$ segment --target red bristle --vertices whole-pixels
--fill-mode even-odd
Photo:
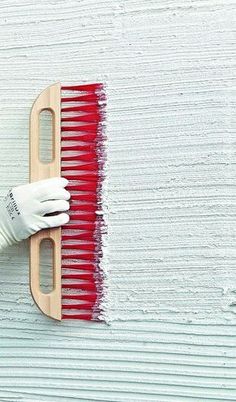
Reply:
[[[80,211],[95,212],[97,208],[94,204],[80,204],[76,205],[71,205],[70,207],[70,211]]]
[[[73,183],[73,182],[77,181],[81,181],[92,182],[96,182],[98,181],[98,177],[91,175],[91,176],[84,174],[85,175],[71,174],[66,174],[62,176]]]
[[[76,126],[62,126],[61,129],[62,132],[70,132],[87,133],[91,133],[95,134],[97,133],[98,125],[97,123],[93,123],[89,124]]]
[[[82,250],[95,251],[96,248],[94,244],[93,244],[87,243],[89,244],[65,244],[62,246],[62,250],[67,250],[65,249],[74,250]]]
[[[73,279],[84,280],[88,280],[92,282],[94,279],[94,278],[93,274],[89,274],[85,273],[86,274],[63,274],[62,277],[64,279]]]
[[[83,151],[89,152],[93,151],[94,152],[96,148],[96,146],[95,144],[91,144],[89,145],[85,145],[63,146],[61,147],[61,151],[76,151],[85,152]]]
[[[68,264],[62,263],[62,269],[66,269],[81,270],[85,270],[94,271],[95,269],[95,268],[94,264],[88,263],[90,264]]]
[[[80,304],[64,304],[62,305],[62,309],[68,310],[70,309],[87,310],[92,310],[92,309],[94,305],[93,303],[82,303]]]
[[[98,105],[95,103],[92,104],[84,105],[69,107],[65,107],[61,109],[61,112],[85,112],[89,113],[94,112],[98,112]]]
[[[82,314],[62,314],[62,319],[76,319],[90,321],[93,319],[93,315],[91,314],[86,314],[80,313]]]
[[[70,224],[70,223],[65,225],[66,229],[72,230],[76,230],[87,231],[94,232],[96,227],[95,223],[91,223],[91,222],[89,223],[82,223]]]
[[[90,92],[95,93],[98,91],[103,89],[104,87],[105,86],[101,83],[93,83],[91,84],[86,84],[74,85],[64,86],[66,85],[61,86],[61,89],[64,90],[78,91],[85,92]]]
[[[81,201],[87,201],[96,202],[97,200],[97,195],[95,194],[72,194],[71,199],[71,201],[78,201],[76,200]]]
[[[98,180],[98,174],[94,172],[94,173],[77,174],[73,175],[66,175],[62,176],[64,177],[68,180],[72,180],[87,181],[93,181],[93,182]]]
[[[91,182],[89,183],[77,185],[69,185],[66,187],[68,191],[84,191],[89,192],[89,191],[93,192],[96,191],[97,187],[97,183],[93,182]]]
[[[62,227],[62,288],[66,290],[61,299],[78,301],[61,304],[63,310],[71,310],[71,314],[62,314],[62,319],[75,319],[94,320],[98,319],[99,309],[97,305],[95,311],[95,302],[100,299],[100,286],[96,285],[102,280],[99,273],[99,263],[101,256],[101,227],[102,217],[95,212],[100,209],[100,184],[103,179],[102,169],[103,165],[103,149],[102,145],[103,137],[103,128],[101,123],[104,118],[105,96],[102,83],[90,84],[66,86],[61,86],[62,90],[74,91],[74,95],[63,96],[60,102],[69,104],[61,107],[62,116],[61,137],[62,144],[61,148],[62,174],[69,182],[66,188],[71,194],[69,216],[70,214],[70,222]],[[75,310],[86,310],[80,312]],[[69,102],[73,102],[70,107]]]
[[[97,295],[95,293],[93,294],[75,295],[71,295],[65,294],[62,295],[62,299],[69,300],[75,300],[86,301],[94,303],[97,299]]]
[[[91,282],[93,283],[83,283],[77,284],[79,283],[74,283],[66,284],[62,283],[62,288],[65,289],[75,289],[89,291],[94,291],[95,293],[96,289],[97,291],[95,283]]]
[[[96,134],[90,133],[85,134],[80,132],[76,133],[78,134],[72,136],[70,135],[66,136],[62,136],[61,139],[63,141],[73,141],[88,142],[92,142],[96,140]]]
[[[100,115],[97,113],[82,115],[79,116],[63,117],[61,119],[62,122],[99,122],[100,120]]]
[[[82,161],[89,161],[97,158],[96,152],[90,152],[85,154],[73,156],[62,156],[61,160],[64,161]]]
[[[85,254],[62,254],[62,258],[65,259],[72,260],[70,259],[75,260],[79,259],[83,261],[95,261],[96,257],[95,259],[95,254],[91,253],[87,253]]]
[[[76,234],[66,235],[62,235],[62,241],[71,240],[71,239],[74,240],[72,239],[79,240],[83,240],[92,241],[94,240],[94,236],[93,233],[89,232],[88,233]]]
[[[62,97],[61,100],[62,103],[67,102],[93,102],[97,103],[99,97],[100,96],[95,93],[91,93],[91,94],[82,95],[78,96],[66,97]]]
[[[85,214],[71,214],[70,216],[70,220],[75,220],[88,221],[92,221],[92,222],[96,221],[96,213],[89,213]]]
[[[98,163],[94,162],[90,163],[84,164],[81,165],[78,165],[62,166],[61,170],[64,171],[69,171],[73,170],[80,171],[98,171]]]

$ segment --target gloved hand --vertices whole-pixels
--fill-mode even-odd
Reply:
[[[69,209],[69,203],[70,193],[63,188],[69,183],[65,178],[52,178],[24,185],[11,189],[0,204],[0,250],[16,242],[27,238],[31,235],[42,229],[55,227],[65,224],[69,221],[69,215],[66,213],[60,213],[56,215],[44,216],[54,212],[61,212]]]

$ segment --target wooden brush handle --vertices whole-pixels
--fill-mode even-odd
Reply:
[[[60,97],[61,87],[60,83],[56,83],[43,91],[36,100],[32,108],[30,118],[30,181],[32,182],[61,175],[60,156]],[[30,287],[32,295],[36,303],[43,313],[54,319],[61,320],[61,228],[55,228],[53,229],[43,230],[30,237]],[[46,239],[51,240],[53,249],[53,288],[51,293],[46,294],[41,292],[40,287],[40,245],[41,241]],[[53,150],[52,161],[48,163],[42,163],[39,158],[40,150],[40,113],[44,110],[48,110],[52,113],[53,141]]]

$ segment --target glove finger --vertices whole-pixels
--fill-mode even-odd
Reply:
[[[48,194],[52,193],[50,192],[55,192],[59,190],[63,190],[67,185],[68,184],[68,180],[64,178],[58,177],[53,177],[55,178],[46,179],[16,187],[12,189],[15,198],[22,198],[22,194],[25,194],[24,198],[31,199],[33,198],[39,200],[39,201],[48,199]],[[58,198],[61,199],[61,197]],[[64,198],[67,199],[69,198]]]
[[[47,179],[46,179],[31,183],[29,186],[33,189],[35,189],[38,191],[46,189],[46,190],[53,187],[55,188],[59,187],[60,188],[66,187],[68,183],[68,180],[64,178],[60,177],[55,177]]]
[[[68,191],[63,188],[48,188],[43,191],[39,192],[37,196],[40,201],[59,200],[69,200],[71,195],[70,194]]]
[[[48,228],[57,227],[65,224],[69,222],[69,215],[65,213],[62,213],[57,215],[44,217],[42,218],[44,223],[45,223],[45,229],[46,227]]]
[[[56,200],[52,201],[47,201],[40,203],[40,211],[42,215],[43,215],[56,212],[60,212],[69,210],[70,205],[68,201],[62,200]]]

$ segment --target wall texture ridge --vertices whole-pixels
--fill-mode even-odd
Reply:
[[[32,301],[28,285],[28,242],[21,243],[0,254],[0,401],[61,402],[73,401],[142,402],[236,402],[236,369],[235,358],[236,336],[236,186],[236,155],[235,151],[236,107],[235,59],[236,55],[236,3],[232,0],[117,0],[47,0],[34,1],[2,0],[0,7],[0,197],[10,188],[28,182],[28,121],[31,105],[38,93],[53,82],[103,81],[107,83],[108,178],[105,197],[107,208],[105,216],[109,224],[104,265],[108,278],[108,301],[106,305],[106,315],[109,325],[68,322],[55,323],[42,316]]]

